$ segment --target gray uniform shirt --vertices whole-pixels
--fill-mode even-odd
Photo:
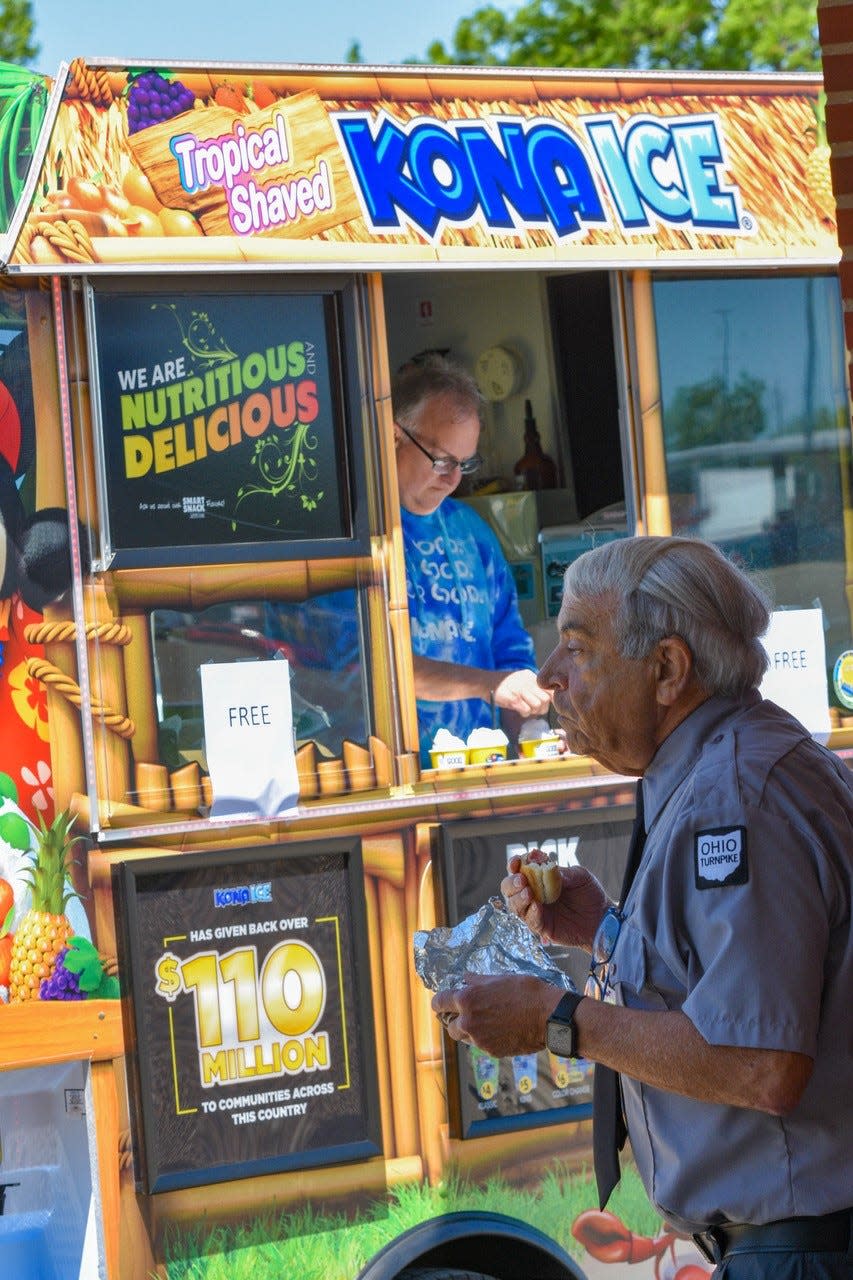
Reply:
[[[787,713],[755,693],[740,701],[713,697],[688,717],[660,747],[644,777],[645,819],[648,835],[640,867],[625,906],[625,920],[614,952],[612,977],[617,1003],[649,1010],[683,1010],[709,1044],[795,1051],[815,1060],[812,1075],[799,1105],[788,1117],[694,1100],[623,1078],[626,1117],[634,1156],[650,1199],[664,1218],[690,1233],[722,1221],[757,1223],[798,1215],[819,1215],[850,1205],[853,1182],[853,938],[851,934],[851,880],[853,876],[853,774]]]

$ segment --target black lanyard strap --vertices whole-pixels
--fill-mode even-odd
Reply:
[[[623,1110],[619,1073],[601,1064],[596,1064],[593,1085],[593,1158],[600,1208],[603,1209],[620,1177],[619,1153],[624,1146],[627,1136]],[[618,906],[623,906],[640,864],[646,839],[642,782],[637,783],[636,810],[625,871]]]

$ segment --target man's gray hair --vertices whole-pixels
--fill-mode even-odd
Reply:
[[[767,595],[714,545],[704,541],[678,537],[635,537],[614,540],[581,555],[565,572],[565,593],[580,600],[609,595],[615,599],[614,634],[622,656],[637,659],[647,656],[658,640],[677,633],[685,642],[693,655],[695,675],[707,692],[736,697],[759,685],[768,664],[767,653],[760,641],[770,622],[770,603]]]
[[[483,398],[475,379],[463,366],[440,355],[430,355],[406,365],[394,378],[391,391],[394,419],[409,430],[417,431],[422,409],[427,401],[439,396],[449,401],[451,415],[455,420],[473,414],[481,421]]]

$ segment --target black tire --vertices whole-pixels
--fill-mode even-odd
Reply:
[[[405,1269],[399,1273],[397,1280],[494,1280],[494,1278],[483,1273],[446,1267],[431,1268],[414,1267]]]

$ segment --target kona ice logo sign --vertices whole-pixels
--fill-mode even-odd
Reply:
[[[618,226],[627,234],[647,232],[662,224],[713,234],[749,233],[755,229],[753,219],[740,211],[738,189],[724,184],[725,159],[721,127],[716,115],[636,116],[626,123],[609,114],[580,118],[584,144],[562,123],[547,118],[503,117],[477,121],[424,118],[401,124],[384,112],[374,118],[365,112],[335,114],[333,119],[371,231],[378,234],[398,234],[407,224],[434,241],[445,228],[480,224],[497,234],[545,227],[560,241],[577,236],[587,229],[614,225],[602,197],[606,191]]]

